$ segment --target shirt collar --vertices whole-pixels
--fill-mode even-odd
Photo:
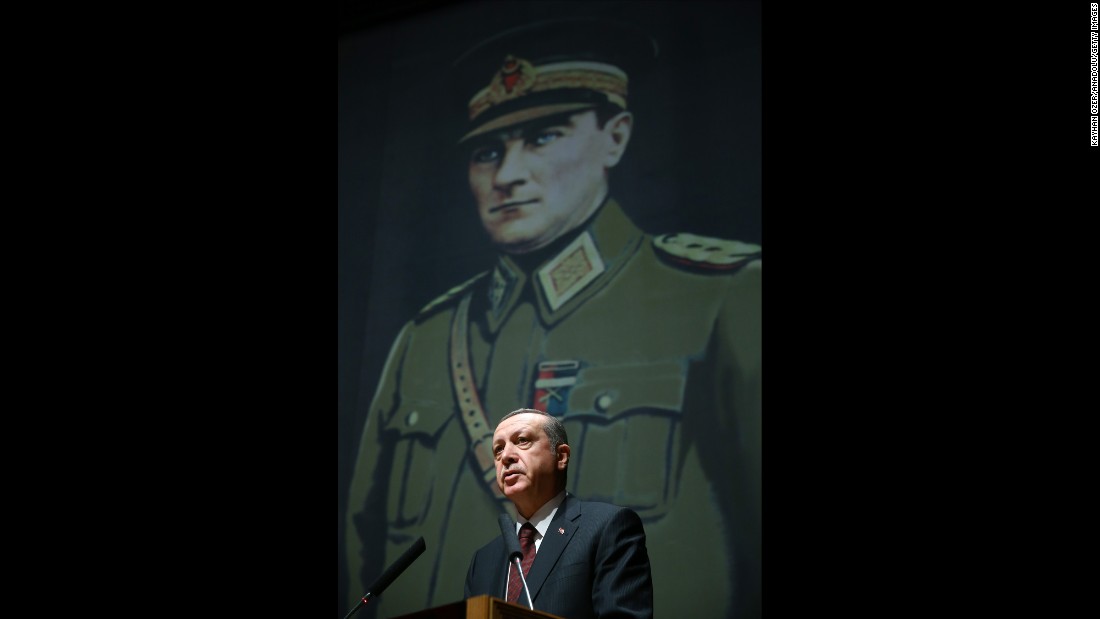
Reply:
[[[558,509],[566,496],[566,491],[564,490],[545,504],[534,513],[530,519],[526,519],[517,514],[516,530],[518,535],[519,530],[525,522],[529,522],[535,527],[538,532],[540,540],[544,536]]]

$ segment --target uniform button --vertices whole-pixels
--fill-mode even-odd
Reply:
[[[406,421],[408,426],[413,426],[417,423],[419,416],[418,412],[414,410],[407,415]]]
[[[596,401],[596,408],[602,412],[606,412],[610,407],[614,400],[614,399],[610,394],[606,394],[606,393],[599,396]]]

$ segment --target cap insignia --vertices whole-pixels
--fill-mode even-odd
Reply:
[[[489,87],[490,103],[494,105],[509,99],[523,95],[533,87],[537,77],[534,67],[529,61],[508,54],[505,58],[501,68],[494,77]]]

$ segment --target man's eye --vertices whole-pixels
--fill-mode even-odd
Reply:
[[[498,161],[501,157],[501,152],[500,148],[490,147],[475,149],[471,154],[470,158],[473,163],[483,164]]]
[[[537,146],[543,146],[553,141],[562,135],[557,131],[549,131],[543,131],[536,134],[530,139],[531,143]]]

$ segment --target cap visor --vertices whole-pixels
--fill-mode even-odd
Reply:
[[[510,127],[514,125],[566,112],[595,108],[594,103],[556,103],[522,109],[496,118],[472,130],[463,136],[458,142],[460,144],[474,137],[490,132]]]

